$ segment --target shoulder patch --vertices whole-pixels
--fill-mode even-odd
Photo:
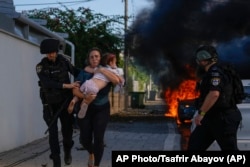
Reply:
[[[218,86],[220,84],[221,80],[220,78],[216,77],[215,77],[211,79],[211,84],[214,86]]]
[[[213,77],[219,77],[220,75],[218,71],[214,72],[212,72],[211,75]]]
[[[36,65],[36,72],[39,73],[42,71],[42,65],[38,65],[37,67]]]

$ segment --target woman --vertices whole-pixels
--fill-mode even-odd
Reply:
[[[89,157],[88,166],[91,167],[98,167],[101,161],[103,155],[104,147],[104,136],[105,132],[110,116],[110,104],[108,95],[112,84],[118,84],[119,80],[118,76],[108,70],[104,68],[99,68],[96,70],[100,63],[101,57],[101,51],[97,48],[92,48],[88,54],[88,66],[85,67],[81,74],[80,73],[81,78],[77,77],[79,81],[84,82],[89,79],[93,76],[94,72],[100,72],[106,76],[110,81],[104,88],[100,90],[96,96],[89,94],[85,95],[81,92],[79,88],[73,89],[73,94],[79,98],[83,99],[87,102],[93,101],[89,105],[87,110],[86,115],[83,119],[78,119],[78,123],[80,130],[80,142],[89,153]],[[93,140],[95,142],[92,144]]]

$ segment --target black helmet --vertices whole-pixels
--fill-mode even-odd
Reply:
[[[48,38],[50,39],[46,39],[41,42],[40,47],[40,53],[42,54],[46,54],[54,52],[58,52],[59,48],[60,41],[56,39]]]
[[[216,49],[212,46],[205,45],[203,46],[202,46],[196,50],[195,54],[196,56],[196,60],[199,61],[206,60],[210,60],[214,62],[216,62],[218,58],[218,55]]]

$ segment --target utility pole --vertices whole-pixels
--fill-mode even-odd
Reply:
[[[124,13],[125,11],[124,16],[124,58],[125,60],[124,65],[125,81],[126,85],[125,88],[125,92],[124,103],[125,111],[128,107],[128,92],[129,94],[128,89],[128,61],[129,57],[128,48],[128,43],[126,37],[126,36],[128,29],[128,24],[127,26],[128,22],[128,0],[124,0]]]
[[[128,28],[127,24],[128,20],[128,0],[123,0],[125,1],[124,12],[125,17],[123,18],[125,19],[124,22],[125,20],[124,25],[125,25],[124,28],[125,33],[126,33]]]

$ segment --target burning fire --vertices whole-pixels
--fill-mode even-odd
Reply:
[[[168,89],[167,90],[165,94],[167,105],[168,103],[169,108],[168,113],[165,114],[165,116],[172,117],[176,117],[177,115],[178,103],[178,99],[181,100],[185,100],[194,99],[198,97],[199,95],[199,93],[195,90],[196,86],[196,80],[186,80],[182,82],[177,89],[171,90],[170,88]]]

